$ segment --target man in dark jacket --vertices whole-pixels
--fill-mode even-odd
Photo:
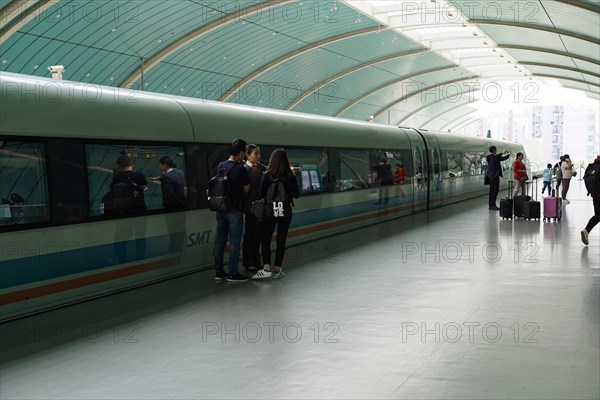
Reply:
[[[497,149],[494,145],[489,148],[490,154],[486,158],[488,166],[486,174],[490,181],[489,190],[489,210],[500,210],[496,203],[497,196],[499,192],[500,179],[503,175],[501,161],[507,160],[510,156],[510,151],[506,151],[499,155],[497,153]]]
[[[160,178],[163,200],[163,208],[170,211],[186,209],[185,190],[185,177],[181,170],[177,169],[177,166],[169,156],[164,156],[159,161],[159,167],[162,171],[162,175]]]

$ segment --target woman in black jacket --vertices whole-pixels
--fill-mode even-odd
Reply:
[[[293,198],[299,198],[299,191],[296,177],[292,171],[287,154],[284,149],[279,148],[273,151],[270,158],[268,168],[262,177],[259,196],[266,199],[267,215],[264,219],[261,229],[262,243],[263,270],[257,272],[251,279],[280,278],[284,276],[282,267],[288,231],[292,220],[292,214]],[[275,227],[277,227],[276,250],[274,269],[271,272],[271,259],[270,244]]]
[[[261,223],[257,217],[252,213],[252,203],[259,198],[261,180],[265,169],[260,162],[261,151],[259,147],[253,143],[246,146],[246,162],[244,165],[248,174],[250,185],[250,189],[243,201],[243,210],[245,217],[245,227],[243,241],[243,264],[247,271],[255,271],[261,269],[262,263],[261,264],[260,249],[261,240],[260,231]]]

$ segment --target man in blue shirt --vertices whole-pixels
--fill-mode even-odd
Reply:
[[[489,210],[500,210],[496,203],[497,196],[499,192],[500,179],[503,175],[501,161],[507,160],[510,156],[510,151],[506,151],[501,154],[496,154],[498,149],[494,146],[489,147],[490,154],[486,158],[488,166],[486,174],[490,180],[489,197]]]
[[[229,159],[219,164],[218,170],[223,168],[227,170],[227,174],[230,181],[230,186],[231,196],[233,200],[233,208],[229,211],[216,211],[217,225],[217,232],[215,242],[215,280],[219,281],[226,280],[229,282],[236,282],[247,281],[249,278],[243,275],[238,272],[238,265],[241,239],[243,231],[242,197],[244,193],[248,193],[250,188],[248,175],[246,170],[243,165],[247,143],[241,139],[235,139],[230,146],[230,155]],[[229,274],[225,274],[223,262],[224,251],[228,237],[230,242],[229,265]]]

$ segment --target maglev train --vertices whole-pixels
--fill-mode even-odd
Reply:
[[[213,267],[213,248],[216,226],[215,213],[207,209],[206,187],[219,162],[228,157],[230,142],[238,137],[261,146],[263,164],[275,148],[284,147],[296,169],[301,195],[296,203],[288,244],[293,246],[487,194],[488,186],[484,186],[485,156],[493,143],[500,150],[512,150],[513,157],[503,163],[509,177],[514,154],[524,149],[518,144],[392,126],[116,88],[0,72],[0,234],[1,238],[0,295],[0,320],[5,321],[57,307]],[[102,200],[108,191],[118,156],[127,155],[133,160],[134,169],[149,177],[160,176],[158,159],[169,155],[186,175],[188,209],[171,213],[163,210],[160,185],[150,180],[144,195],[148,211],[146,215],[131,217],[107,215],[102,208]],[[382,164],[388,164],[394,181],[382,186]]]

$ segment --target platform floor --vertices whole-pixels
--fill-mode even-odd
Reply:
[[[200,273],[1,325],[0,399],[543,399],[600,399],[600,226],[592,232],[589,247],[581,244],[579,234],[594,209],[574,180],[562,223],[500,221],[497,213],[488,210],[486,197],[387,223],[291,249],[288,254],[285,280],[236,284],[215,283],[211,272]]]

